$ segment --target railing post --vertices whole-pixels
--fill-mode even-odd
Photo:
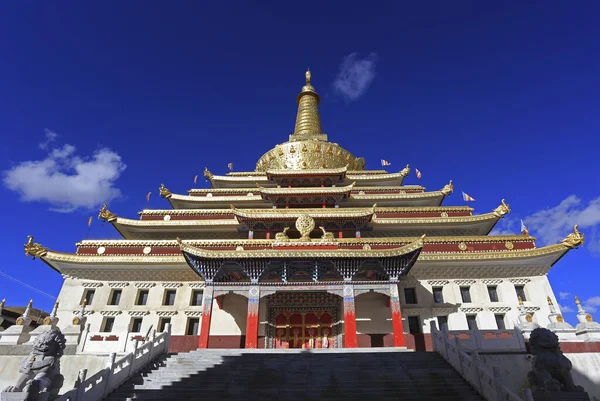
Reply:
[[[134,369],[135,369],[134,365],[136,364],[136,357],[139,344],[139,340],[135,339],[134,341],[133,350],[131,354],[130,367],[128,375],[130,378],[135,371]]]
[[[114,370],[114,366],[116,358],[116,352],[115,354],[114,352],[110,354],[107,368],[108,370],[106,378],[106,383],[104,391],[104,395],[105,397],[110,393],[112,389],[110,387]]]
[[[471,337],[473,340],[473,344],[476,350],[482,350],[483,348],[483,336],[477,326],[475,325],[471,330]]]
[[[492,369],[493,376],[494,380],[494,386],[497,399],[498,400],[502,400],[504,399],[504,395],[502,387],[502,379],[500,374],[500,370],[497,366],[493,366]]]
[[[87,369],[81,369],[78,374],[78,377],[75,384],[75,388],[77,388],[76,399],[72,401],[82,400],[84,399],[85,389],[86,387],[85,382],[87,375]]]
[[[480,370],[481,363],[479,354],[478,350],[474,350],[471,355],[473,360],[474,369],[476,377],[476,383],[475,383],[478,387],[477,389],[480,395],[484,397],[484,391],[481,379],[481,375]]]
[[[463,365],[462,361],[463,361],[461,353],[462,353],[462,349],[461,347],[460,340],[459,339],[455,337],[454,339],[456,351],[457,352],[459,368],[459,372],[463,377],[466,381],[465,373],[464,372]]]
[[[80,335],[79,338],[79,343],[77,346],[77,351],[79,352],[83,352],[85,348],[89,334],[90,329],[90,325],[88,322],[84,327],[84,329]]]
[[[163,343],[164,345],[163,352],[167,353],[169,348],[170,339],[171,331],[171,324],[169,323],[168,322],[165,326],[164,334],[165,332]]]

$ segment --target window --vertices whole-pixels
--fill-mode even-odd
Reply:
[[[405,300],[406,304],[417,304],[416,292],[415,288],[405,288],[404,290]]]
[[[120,300],[122,292],[122,290],[118,289],[114,289],[116,290],[112,290],[109,300],[109,305],[119,305]]]
[[[478,326],[477,327],[476,315],[466,315],[467,322],[469,330],[472,330],[477,328]]]
[[[468,287],[460,287],[460,291],[463,304],[464,303],[470,303],[472,302],[470,292],[470,287],[466,286]]]
[[[438,329],[441,330],[443,326],[447,326],[445,327],[448,328],[448,316],[437,316],[438,325]]]
[[[139,290],[137,296],[136,301],[136,305],[146,305],[147,303],[149,292],[149,290]]]
[[[516,287],[515,285],[515,290],[518,298],[519,296],[524,303],[526,300],[526,298],[523,285],[517,285]]]
[[[165,329],[166,324],[171,322],[171,319],[167,317],[163,318],[160,318],[159,321],[158,330],[159,332],[163,332]]]
[[[95,294],[95,290],[93,289],[88,289],[84,291],[82,302],[82,304],[84,300],[86,303],[86,305],[91,305],[92,302]]]
[[[165,293],[163,304],[163,305],[167,305],[171,306],[175,304],[175,302],[176,290],[166,290]]]
[[[496,286],[488,286],[488,291],[489,297],[491,302],[497,302],[499,301],[498,297],[497,288]]]
[[[444,303],[442,287],[433,287],[433,295],[434,303]]]
[[[103,322],[101,331],[104,332],[111,332],[113,328],[115,318],[113,317],[105,317]]]
[[[421,328],[419,316],[409,316],[408,318],[409,330],[410,334],[421,334]]]
[[[198,335],[199,329],[199,318],[189,318],[188,321],[186,333],[188,335]]]
[[[140,318],[133,318],[130,325],[130,332],[137,333],[141,332],[142,320],[144,319]]]
[[[505,324],[504,319],[505,315],[503,314],[495,314],[495,318],[498,330],[505,330]]]
[[[190,304],[193,306],[198,306],[202,305],[203,299],[203,290],[193,290],[192,293],[192,298]]]

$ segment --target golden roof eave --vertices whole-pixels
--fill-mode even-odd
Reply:
[[[181,195],[177,194],[173,194],[170,198],[170,200],[182,201],[189,202],[208,202],[206,203],[241,201],[262,201],[263,199],[260,195],[244,196],[220,196],[216,197],[198,196]]]
[[[232,219],[211,219],[189,220],[171,220],[167,221],[161,220],[134,220],[119,217],[111,223],[117,226],[142,227],[166,227],[193,226],[239,226],[239,221],[235,217]]]
[[[502,218],[493,213],[488,213],[479,215],[465,216],[441,217],[431,217],[409,218],[381,218],[374,216],[372,220],[373,224],[387,225],[404,224],[431,224],[472,223],[488,221],[497,221]]]
[[[271,188],[259,187],[260,193],[263,195],[295,195],[299,194],[302,195],[325,194],[341,194],[350,193],[354,187],[354,183],[349,185],[341,187],[312,187],[290,188]]]
[[[560,254],[556,260],[556,261],[571,249],[570,248],[561,244],[555,244],[538,248],[521,250],[489,251],[466,253],[452,253],[436,252],[422,253],[419,259],[421,261],[452,261],[475,260],[490,260],[513,259],[531,258],[556,254]]]
[[[347,173],[347,166],[344,167],[328,169],[327,168],[319,169],[313,169],[291,170],[271,169],[266,171],[267,177],[274,176],[285,176],[308,175],[341,175]]]
[[[440,191],[433,191],[431,192],[412,193],[390,194],[350,194],[350,200],[354,199],[359,200],[384,200],[407,199],[415,199],[438,198],[446,196]]]
[[[197,257],[208,259],[244,259],[267,258],[385,258],[401,256],[417,250],[423,247],[423,238],[420,238],[408,244],[401,247],[381,250],[366,250],[362,249],[358,250],[345,249],[327,250],[293,250],[289,249],[283,250],[274,249],[254,250],[226,250],[222,251],[212,250],[206,250],[189,245],[182,241],[180,243],[181,250]]]
[[[240,188],[195,188],[187,191],[188,195],[195,194],[200,194],[198,196],[206,194],[233,193],[251,193],[256,192],[257,189],[255,185],[254,187]],[[425,190],[425,187],[417,185],[397,186],[388,186],[366,187],[355,185],[352,191],[397,191],[395,192],[413,190]],[[342,187],[334,187],[338,189]],[[186,196],[181,194],[180,194],[180,196]]]

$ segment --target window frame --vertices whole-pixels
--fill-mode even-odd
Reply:
[[[190,306],[201,306],[203,305],[204,291],[205,290],[199,289],[193,289],[192,292],[190,302]],[[196,294],[200,294],[200,299],[199,297],[200,303],[197,303],[195,302],[197,299]]]
[[[94,299],[96,291],[93,287],[92,289],[85,289],[81,300],[80,305],[85,301],[87,306],[90,306]],[[90,295],[91,293],[91,299],[89,302],[87,301],[89,293]]]
[[[176,289],[165,289],[163,297],[163,300],[162,305],[165,306],[174,306],[176,301],[177,291]],[[173,303],[167,303],[169,294],[173,293]]]
[[[196,317],[188,317],[186,325],[186,335],[199,335],[200,329],[200,318]],[[195,333],[191,332],[192,327],[193,329],[192,323],[196,324],[197,326],[196,325],[197,330],[195,330]]]
[[[159,321],[157,326],[158,332],[163,332],[166,324],[169,323],[171,323],[171,317],[161,317],[160,316]]]
[[[524,302],[528,301],[527,300],[527,297],[525,291],[525,285],[515,285],[515,290],[517,297],[521,296],[521,300]]]
[[[443,293],[443,287],[441,286],[435,286],[437,287],[432,287],[433,303],[436,304],[443,304],[445,303]],[[436,293],[440,296],[440,300],[438,302],[438,299],[436,297]]]
[[[497,330],[506,330],[506,314],[500,313],[496,314],[494,314]],[[502,327],[497,323],[501,322]]]
[[[422,334],[423,333],[422,322],[420,316],[421,315],[412,315],[407,317],[407,321],[409,330],[409,334],[418,335]],[[416,327],[411,326],[411,320],[416,320],[417,324],[416,323]],[[415,327],[417,331],[412,331]]]
[[[129,331],[132,333],[140,333],[142,328],[143,322],[143,318],[141,317],[132,317],[131,321],[130,322]],[[139,322],[139,331],[137,331],[133,330],[135,322]]]
[[[416,289],[415,287],[406,287],[405,289],[404,287],[403,293],[405,301],[405,304],[418,304],[418,299]],[[407,296],[407,291],[412,291],[413,295],[414,302],[409,302],[409,300]]]
[[[139,289],[136,296],[135,303],[136,306],[146,306],[148,302],[149,294],[149,290],[147,289]],[[140,298],[142,295],[143,294],[147,295],[144,303],[140,303]]]
[[[465,314],[466,318],[468,330],[472,330],[476,328],[478,328],[477,318],[477,314]],[[474,324],[474,327],[471,327],[470,322],[470,318],[472,318],[471,322]]]
[[[114,328],[115,318],[116,317],[110,316],[105,316],[102,321],[101,328],[100,332],[105,333],[111,333]],[[107,326],[110,321],[110,327],[107,331]]]
[[[470,292],[470,290],[471,286],[460,286],[460,291],[461,299],[462,303],[472,303],[472,298]],[[465,297],[465,292],[464,294],[463,290],[466,290],[466,294],[467,296]],[[464,300],[466,299],[464,298],[468,298],[468,300]]]
[[[123,293],[122,289],[111,289],[111,291],[109,295],[108,304],[110,306],[118,306],[120,303],[121,298]],[[116,304],[114,301],[115,295],[118,298]],[[117,295],[118,293],[118,297]]]
[[[497,285],[488,285],[487,287],[488,297],[490,302],[493,303],[500,302],[500,298],[498,293],[498,289]],[[493,299],[492,294],[492,289],[495,296],[495,300]]]
[[[441,330],[442,328],[442,324],[445,323],[445,324],[448,330],[449,328],[448,319],[448,315],[440,315],[436,316],[436,321],[438,326],[438,330]],[[441,318],[446,321],[445,322],[440,322],[440,318]]]

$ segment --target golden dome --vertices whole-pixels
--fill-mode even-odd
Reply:
[[[298,109],[294,133],[289,136],[289,141],[278,145],[263,155],[256,164],[256,171],[277,170],[328,169],[339,168],[347,166],[348,170],[364,170],[365,162],[363,158],[358,158],[337,144],[329,142],[327,136],[322,131],[318,106],[321,99],[310,82],[311,72],[306,71],[306,84],[297,97]]]

